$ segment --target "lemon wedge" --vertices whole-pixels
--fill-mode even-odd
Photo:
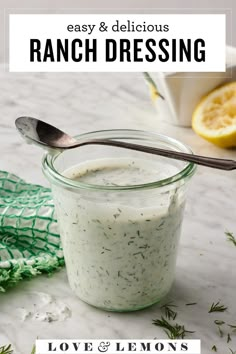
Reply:
[[[213,90],[202,99],[194,110],[192,118],[192,128],[197,134],[216,145],[223,148],[236,147],[236,82],[230,82]]]

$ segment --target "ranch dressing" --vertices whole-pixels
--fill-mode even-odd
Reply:
[[[175,184],[175,188],[160,188],[144,190],[125,190],[111,191],[101,189],[106,186],[128,186],[154,182],[165,179],[178,173],[178,168],[173,165],[154,162],[150,160],[123,158],[114,158],[89,161],[73,167],[63,172],[64,176],[81,183],[100,186],[95,189],[88,190],[81,188],[79,193],[67,190],[59,190],[54,186],[54,197],[62,240],[69,282],[72,289],[82,300],[97,307],[109,310],[120,311],[135,310],[146,307],[160,300],[170,289],[173,279],[184,204],[184,200],[180,191],[181,182]]]

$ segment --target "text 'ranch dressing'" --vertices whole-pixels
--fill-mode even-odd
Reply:
[[[179,172],[177,167],[172,165],[154,162],[150,160],[123,158],[91,160],[63,171],[64,176],[79,182],[101,186],[89,190],[83,187],[79,193],[66,191],[54,192],[69,281],[74,292],[85,302],[104,309],[119,311],[134,310],[146,307],[160,300],[170,289],[173,279],[184,204],[184,199],[181,195],[181,182],[175,184],[175,188],[164,188],[162,192],[158,188],[139,191],[127,190],[102,190],[103,186],[128,186],[153,182],[173,176]]]

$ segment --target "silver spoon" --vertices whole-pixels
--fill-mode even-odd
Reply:
[[[18,117],[15,122],[17,128],[24,138],[29,141],[47,148],[58,149],[70,149],[91,144],[106,145],[134,150],[166,157],[179,160],[186,161],[213,168],[225,170],[232,170],[236,169],[236,161],[227,159],[213,158],[174,151],[153,147],[146,146],[114,140],[106,139],[96,139],[80,142],[59,129],[40,120],[30,117]]]

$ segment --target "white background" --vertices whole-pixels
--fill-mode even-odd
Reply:
[[[190,14],[161,14],[149,15],[145,14],[125,15],[92,14],[86,15],[65,14],[55,15],[39,15],[33,14],[19,15],[14,14],[10,16],[10,71],[50,71],[56,71],[81,72],[86,71],[109,72],[115,71],[128,72],[151,71],[149,72],[168,71],[175,71],[216,72],[225,70],[225,15],[219,14],[207,15],[209,14],[200,14],[196,15]],[[52,40],[55,56],[56,54],[56,48],[55,43],[58,38],[62,40],[68,38],[70,41],[76,38],[80,38],[83,42],[83,47],[77,51],[83,55],[83,59],[80,63],[70,60],[66,62],[62,59],[59,63],[55,57],[55,62],[48,61],[44,62],[30,62],[30,39],[34,38],[41,40],[41,55],[43,58],[45,42],[48,38]],[[118,44],[117,52],[119,53],[119,38],[129,39],[131,44],[131,53],[135,51],[132,45],[134,39],[142,39],[144,42],[139,46],[143,52],[139,52],[139,57],[143,58],[143,62],[134,62],[131,54],[131,61],[120,62],[119,57],[113,62],[106,62],[105,53],[105,39],[114,38]],[[189,37],[193,44],[195,39],[202,38],[205,42],[205,62],[198,62],[194,60],[193,55],[194,50],[192,45],[192,57],[190,63],[184,58],[183,62],[178,62],[178,39],[182,39],[187,40]],[[148,25],[169,25],[169,32],[127,32],[116,32],[112,31],[112,26],[116,24],[116,20],[121,25],[127,25],[128,21],[135,24],[141,25],[145,22]],[[97,40],[97,62],[85,62],[84,56],[85,50],[84,42],[86,38]],[[170,59],[166,62],[158,61],[158,54],[164,54],[159,50],[158,41],[163,38],[169,39],[170,45],[166,48],[170,55]],[[149,54],[145,46],[145,41],[151,38],[155,39],[157,45],[153,48],[157,55],[157,59],[152,62],[145,61],[145,54]],[[68,25],[89,25],[96,25],[93,32],[89,35],[85,32],[67,32]],[[171,57],[171,42],[172,38],[177,39],[177,62],[172,62]],[[107,32],[102,32],[98,29],[103,21],[108,28]]]
[[[114,354],[115,353],[130,353],[143,354],[147,353],[152,354],[156,354],[161,352],[163,354],[169,354],[174,353],[173,349],[169,347],[169,343],[171,342],[176,345],[177,351],[176,353],[180,353],[181,343],[187,343],[188,349],[183,353],[194,354],[201,354],[200,344],[200,340],[188,340],[186,339],[182,340],[178,339],[172,340],[147,340],[141,339],[123,340],[117,339],[119,340],[102,339],[98,340],[88,339],[85,340],[81,339],[76,339],[54,340],[48,339],[50,340],[36,340],[36,354],[67,353],[100,353]],[[164,345],[164,349],[160,351],[160,350],[155,349],[155,344],[159,343],[160,341]],[[145,345],[150,342],[150,351],[143,350],[140,343],[144,343]],[[68,344],[70,350],[60,350],[60,346],[63,342]],[[128,350],[129,346],[127,344],[131,342],[134,343],[133,350]],[[90,350],[85,350],[85,343],[91,343]],[[117,351],[117,343],[121,344],[120,345],[120,350]],[[105,347],[103,351],[97,349]],[[48,342],[52,343],[50,348]],[[106,344],[109,344],[106,351]],[[65,348],[65,343],[62,348],[63,349]],[[74,348],[73,341],[76,345]],[[160,345],[156,348],[160,349]],[[104,342],[105,346],[102,346]],[[121,350],[124,348],[124,351]]]
[[[177,0],[121,0],[117,1],[103,0],[31,0],[0,0],[0,62],[8,61],[6,59],[8,55],[8,34],[7,17],[3,14],[14,13],[25,13],[29,12],[40,13],[61,13],[63,11],[78,13],[78,12],[87,13],[107,13],[112,12],[107,9],[113,10],[118,8],[123,10],[116,10],[116,12],[125,13],[142,13],[146,10],[146,13],[156,13],[161,9],[174,9],[180,13],[184,9],[188,8],[189,13],[197,13],[198,9],[205,9],[205,11],[209,13],[220,12],[216,9],[232,9],[232,19],[234,19],[234,13],[236,10],[236,0],[230,0]],[[236,35],[231,40],[231,32],[236,34],[236,21],[233,20],[231,25],[230,21],[227,21],[227,44],[236,46]]]

